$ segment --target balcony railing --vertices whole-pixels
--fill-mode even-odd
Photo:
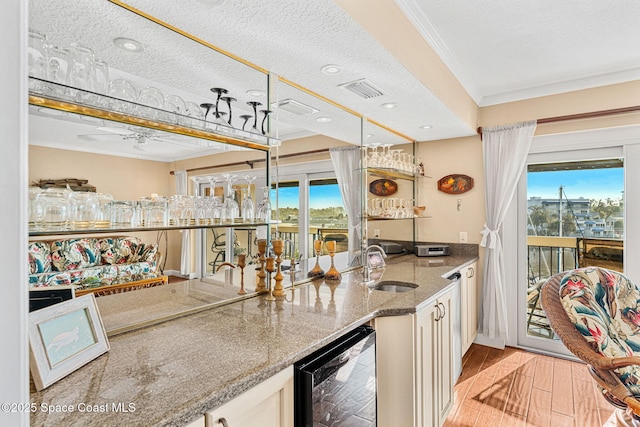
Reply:
[[[580,267],[597,266],[623,272],[623,254],[624,244],[623,240],[564,237],[528,236],[527,240],[528,254],[527,309],[527,331],[528,335],[554,339],[554,334],[549,325],[545,314],[540,305],[539,299],[541,287],[549,277],[564,271]]]

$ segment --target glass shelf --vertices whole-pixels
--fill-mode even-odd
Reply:
[[[404,171],[396,169],[390,168],[366,168],[364,171],[371,175],[383,177],[384,178],[401,179],[413,181],[417,178],[423,178],[427,176],[421,175],[410,174]]]
[[[383,217],[369,216],[368,215],[367,220],[372,221],[391,221],[408,220],[426,218],[432,218],[429,216],[418,216],[403,218],[389,218]]]
[[[145,127],[170,133],[183,135],[201,139],[266,151],[272,146],[279,145],[281,141],[271,137],[227,126],[222,125],[124,100],[55,83],[45,80],[29,77],[29,103],[35,106],[44,107],[60,111],[98,118],[135,126]]]
[[[88,228],[69,230],[51,230],[43,231],[29,230],[29,237],[65,235],[96,234],[110,233],[155,231],[174,230],[207,229],[210,228],[238,228],[242,227],[249,228],[255,228],[259,226],[265,226],[270,224],[264,222],[258,223],[228,222],[220,224],[174,225],[155,227],[130,227],[118,228],[104,227]]]

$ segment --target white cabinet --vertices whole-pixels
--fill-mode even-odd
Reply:
[[[293,367],[289,367],[234,399],[215,409],[206,413],[206,427],[293,427]]]
[[[453,287],[430,300],[414,314],[408,315],[375,318],[374,325],[377,336],[378,416],[378,427],[429,427],[440,426],[444,423],[453,403],[452,317],[453,299]]]
[[[184,427],[205,427],[205,417],[203,416],[201,416]]]
[[[477,262],[474,263],[460,270],[461,276],[461,332],[462,354],[465,354],[477,336],[478,328],[478,311],[479,303],[478,299],[479,293],[477,275]]]

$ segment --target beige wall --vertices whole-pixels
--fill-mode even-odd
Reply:
[[[69,178],[88,179],[90,184],[95,186],[98,192],[112,194],[116,200],[136,200],[143,196],[147,196],[153,193],[164,195],[171,195],[169,182],[174,180],[169,174],[169,167],[167,163],[88,153],[78,151],[62,150],[38,146],[29,145],[29,182],[32,183],[41,179],[56,179]]]
[[[417,152],[425,165],[425,172],[430,178],[419,179],[419,204],[427,206],[426,215],[432,218],[419,220],[418,235],[418,241],[441,242],[451,242],[455,243],[459,241],[459,232],[463,231],[467,232],[469,243],[479,243],[481,239],[480,232],[484,223],[484,176],[482,154],[482,144],[479,137],[469,137],[465,138],[452,139],[419,143]],[[437,181],[448,174],[463,174],[474,178],[474,188],[469,192],[458,195],[450,195],[437,190]],[[460,200],[460,208],[458,211],[458,200]]]

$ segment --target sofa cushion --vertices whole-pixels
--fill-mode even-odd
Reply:
[[[152,262],[156,261],[156,257],[158,249],[158,246],[155,242],[150,244],[141,244],[138,250],[138,255],[137,262]]]
[[[100,251],[102,264],[116,265],[136,262],[139,256],[138,252],[142,243],[140,239],[136,237],[109,237],[100,240]]]
[[[51,261],[51,253],[49,243],[40,241],[30,243],[28,247],[29,274],[36,274],[50,272],[52,268]]]
[[[50,243],[51,253],[51,260],[54,271],[65,271],[92,267],[100,263],[98,239],[92,238],[79,238],[73,239],[57,240]]]

